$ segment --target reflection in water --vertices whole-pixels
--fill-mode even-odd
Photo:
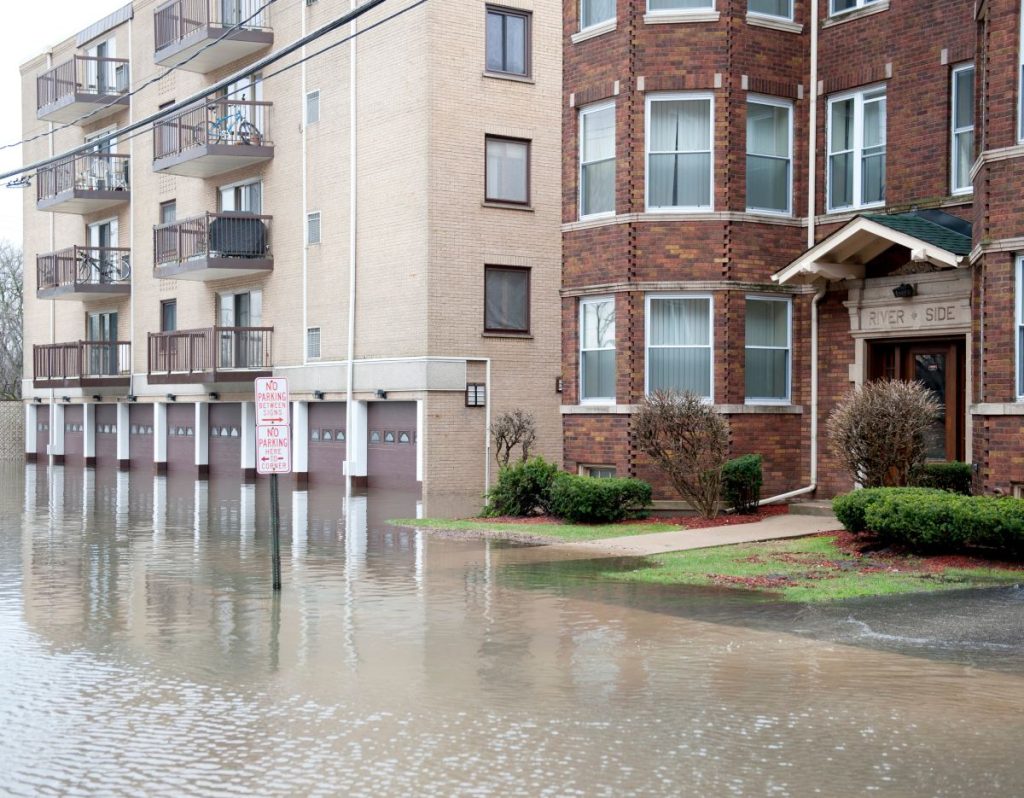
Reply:
[[[530,565],[550,552],[439,538],[385,525],[385,519],[415,513],[414,498],[397,492],[350,497],[329,490],[298,493],[282,503],[284,590],[278,599],[270,591],[268,489],[225,479],[198,484],[176,478],[18,466],[0,477],[0,793],[426,795],[698,795],[1023,794],[1024,775],[1016,760],[1024,724],[1024,679],[1019,675],[850,646],[792,634],[807,618],[790,616],[790,625],[750,622],[757,605],[713,594],[600,583],[567,569]]]

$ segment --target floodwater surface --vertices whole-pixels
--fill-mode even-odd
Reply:
[[[800,611],[727,592],[608,583],[585,564],[567,564],[550,550],[444,538],[386,525],[387,518],[415,515],[416,498],[399,492],[347,498],[336,488],[284,494],[283,590],[278,599],[271,592],[267,486],[20,465],[0,471],[0,795],[687,796],[851,796],[855,795],[1016,796],[1024,794],[1024,649],[1021,642],[1022,592],[1014,589],[918,599]]]

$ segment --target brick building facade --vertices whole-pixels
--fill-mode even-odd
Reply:
[[[630,417],[645,393],[657,387],[696,390],[729,417],[733,455],[756,451],[765,458],[765,497],[796,491],[828,497],[851,487],[829,453],[823,427],[831,409],[854,386],[881,375],[923,380],[943,399],[946,416],[928,438],[932,458],[973,461],[981,491],[1011,493],[1024,481],[1021,433],[1020,273],[1024,220],[1015,196],[1022,170],[1020,7],[1007,1],[922,3],[917,0],[696,0],[567,0],[564,7],[563,164],[563,418],[565,467],[650,478],[660,499],[673,499],[671,491],[630,443]]]

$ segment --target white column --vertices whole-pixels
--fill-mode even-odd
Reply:
[[[255,440],[255,402],[241,402],[241,467],[246,476],[254,476],[256,467]]]
[[[154,464],[157,471],[165,471],[167,466],[167,403],[159,402],[153,404],[153,442]]]
[[[64,405],[55,403],[51,406],[50,417],[50,449],[49,453],[55,456],[64,456]]]
[[[128,404],[124,403],[120,403],[116,406],[117,436],[116,444],[117,452],[117,456],[119,467],[125,468],[129,467],[130,449],[130,426],[129,417],[130,409]]]
[[[416,480],[422,483],[423,479],[425,429],[424,421],[425,415],[425,400],[419,399],[416,403],[416,428],[415,432],[416,448]]]
[[[167,512],[167,478],[162,475],[154,475],[153,480],[153,514],[152,521],[154,538],[162,537],[166,530]]]
[[[205,402],[195,402],[194,440],[195,444],[195,464],[198,468],[201,476],[208,472],[209,462],[209,432],[208,425],[209,405]]]
[[[304,490],[292,491],[292,554],[293,564],[301,561],[306,552],[308,541],[308,492]]]
[[[309,403],[304,401],[293,401],[292,406],[292,428],[291,432],[292,446],[292,465],[294,473],[308,475],[309,467],[309,452],[308,448],[309,432]]]
[[[96,454],[95,419],[95,405],[88,403],[83,405],[83,456],[87,465],[94,465]]]
[[[347,444],[346,473],[354,477],[367,477],[367,446],[368,402],[356,400],[353,404],[351,416],[353,429],[346,430]]]
[[[37,455],[36,447],[37,445],[37,415],[38,405],[34,403],[29,403],[25,405],[25,449],[26,459],[30,459],[30,455]]]

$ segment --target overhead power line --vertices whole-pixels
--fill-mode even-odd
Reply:
[[[144,130],[156,122],[203,101],[211,95],[228,88],[234,83],[263,69],[330,33],[341,28],[383,4],[387,0],[368,0],[363,5],[337,18],[275,52],[268,55],[220,80],[188,97],[141,119],[92,139],[88,142],[60,153],[0,174],[0,182],[28,173],[33,173],[44,167],[64,160],[75,155],[90,152],[115,139],[124,138],[131,133]],[[388,18],[392,18],[423,4],[426,0],[419,1]],[[321,53],[317,52],[274,74],[278,74]],[[368,31],[384,23],[385,19],[358,33]],[[319,52],[330,50],[330,46]]]

